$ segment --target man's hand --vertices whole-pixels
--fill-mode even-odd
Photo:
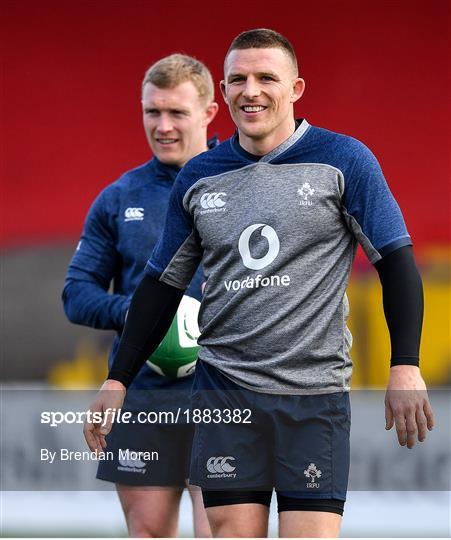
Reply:
[[[410,450],[415,444],[417,439],[421,442],[426,439],[427,430],[432,430],[434,423],[433,413],[427,393],[426,386],[422,378],[418,367],[407,365],[398,365],[391,368],[385,399],[385,407],[386,429],[390,430],[395,423],[399,444],[403,446],[407,446]]]
[[[91,451],[98,452],[102,452],[106,447],[106,443],[105,438],[111,430],[113,421],[113,413],[118,411],[122,407],[126,393],[126,389],[124,385],[118,381],[114,380],[107,380],[102,386],[97,395],[96,399],[89,410],[92,413],[87,415],[87,418],[84,424],[83,432],[87,443]],[[94,413],[98,417],[95,423],[93,417]]]

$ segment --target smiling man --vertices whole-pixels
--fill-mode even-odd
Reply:
[[[110,363],[116,353],[132,294],[140,280],[148,257],[162,232],[170,193],[175,177],[185,162],[207,149],[207,128],[217,113],[212,77],[205,65],[190,56],[175,54],[160,60],[147,70],[142,85],[142,109],[144,130],[154,158],[144,164],[127,172],[101,192],[89,211],[82,236],[69,268],[63,294],[64,308],[69,319],[78,324],[117,331],[110,357]],[[100,462],[97,478],[115,483],[125,515],[130,536],[168,537],[177,535],[178,510],[181,495],[187,479],[193,432],[193,427],[188,425],[139,425],[133,416],[132,425],[118,423],[106,442],[108,451],[113,451],[114,460]],[[137,376],[124,404],[124,409],[133,413],[177,407],[188,408],[193,376],[174,378],[160,375],[145,363]],[[190,488],[194,509],[194,526],[196,535],[209,537],[210,533],[199,490]],[[141,459],[136,468],[134,460],[120,458],[123,450],[130,451],[145,449],[159,451],[159,463],[146,466]],[[201,300],[202,273],[199,269],[187,290],[187,295]],[[107,292],[113,281],[113,294]]]
[[[282,537],[338,537],[346,495],[349,465],[351,338],[347,325],[348,305],[345,291],[358,242],[379,273],[383,287],[384,307],[392,344],[391,373],[386,398],[387,430],[396,422],[399,443],[410,448],[434,425],[432,413],[418,363],[423,306],[421,281],[412,254],[411,241],[398,206],[372,153],[359,140],[310,125],[305,119],[295,120],[293,104],[302,97],[305,84],[299,75],[295,52],[287,39],[270,29],[257,29],[242,33],[233,41],[226,56],[221,90],[238,132],[215,149],[190,161],[179,174],[172,193],[164,232],[146,266],[146,274],[134,295],[127,324],[114,364],[91,410],[104,412],[108,406],[120,406],[123,393],[139,369],[157,336],[162,334],[201,258],[208,279],[200,314],[201,344],[194,385],[195,406],[203,412],[194,437],[190,481],[202,487],[204,502],[215,537],[266,536],[271,492],[276,488]],[[86,424],[85,433],[90,448],[101,450],[108,427]]]
[[[239,138],[241,146],[257,156],[266,154],[287,139],[294,132],[293,103],[302,96],[305,85],[303,80],[297,76],[297,64],[295,56],[289,58],[290,52],[286,49],[277,48],[259,49],[250,48],[244,53],[239,49],[232,49],[227,56],[224,68],[227,76],[226,80],[221,83],[221,89],[235,124],[239,127]]]

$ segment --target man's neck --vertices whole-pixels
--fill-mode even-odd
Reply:
[[[259,139],[254,138],[247,136],[238,130],[238,138],[240,146],[245,150],[253,155],[260,156],[266,155],[277,147],[290,137],[294,133],[296,126],[294,118],[292,118],[286,125],[269,136]]]
[[[190,156],[181,166],[181,168],[189,161],[198,155],[208,150],[208,147],[207,140],[205,140],[205,143],[201,145],[194,149]]]

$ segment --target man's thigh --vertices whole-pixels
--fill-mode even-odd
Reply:
[[[215,506],[207,507],[206,510],[213,536],[221,538],[228,537],[266,537],[268,532],[269,504],[251,503],[240,502],[239,504],[229,504],[222,506]]]
[[[121,484],[116,484],[116,487],[126,520],[129,534],[132,537],[177,537],[177,531],[180,499],[182,494],[182,488],[174,488],[150,486],[129,486]]]
[[[337,499],[308,499],[296,496],[298,493],[287,493],[283,494],[277,491],[277,500],[279,516],[279,536],[284,537],[297,537],[301,538],[310,537],[335,537],[339,536],[344,505],[344,501]]]
[[[202,493],[200,488],[196,486],[190,485],[188,482],[187,485],[188,491],[192,502],[193,512],[193,516],[194,536],[197,538],[208,538],[212,536],[211,530],[209,524],[205,510],[203,502]]]
[[[342,518],[341,515],[335,513],[315,511],[285,511],[279,513],[279,537],[292,538],[334,538],[339,537]]]
[[[203,491],[204,503],[214,536],[218,537],[229,536],[266,536],[267,532],[268,516],[272,492],[268,491]],[[338,537],[340,530],[344,502],[337,499],[304,499],[277,493],[277,500],[279,516],[279,537]]]

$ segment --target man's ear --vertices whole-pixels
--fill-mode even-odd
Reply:
[[[218,112],[219,108],[218,104],[215,102],[211,102],[206,109],[205,114],[204,122],[203,123],[203,127],[207,126],[213,121],[216,116]]]
[[[296,78],[293,82],[291,97],[290,101],[293,103],[299,100],[302,96],[304,92],[305,88],[305,81],[301,78]]]
[[[226,85],[224,80],[223,79],[220,83],[220,90],[223,98],[226,104],[229,105],[226,95]]]

